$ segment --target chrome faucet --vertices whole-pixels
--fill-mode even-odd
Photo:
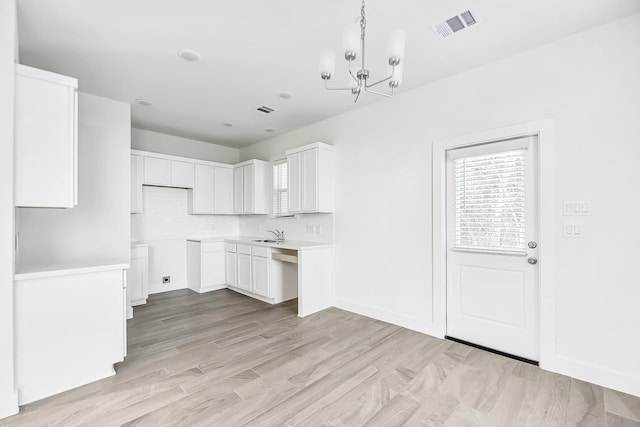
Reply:
[[[275,236],[277,241],[282,242],[285,240],[284,234],[284,230],[282,231],[275,229],[275,231],[271,230],[266,230],[271,233]]]

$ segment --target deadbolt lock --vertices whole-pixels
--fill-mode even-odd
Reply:
[[[529,241],[527,245],[528,245],[528,248],[533,249],[537,247],[537,243],[534,241]]]

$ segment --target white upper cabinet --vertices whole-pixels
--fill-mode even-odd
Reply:
[[[324,143],[319,142],[297,148],[286,152],[288,173],[289,213],[303,213],[334,212],[334,147]]]
[[[169,186],[171,182],[171,167],[170,160],[166,159],[150,157],[144,157],[144,184],[149,185]]]
[[[214,167],[208,165],[194,164],[194,183],[193,190],[188,192],[189,204],[189,214],[213,214],[215,205],[214,200]]]
[[[191,162],[178,161],[172,160],[171,163],[171,186],[175,187],[188,188],[193,188],[194,184],[194,164]]]
[[[214,167],[214,206],[216,214],[234,214],[233,197],[233,169],[230,167],[226,168],[220,167]]]
[[[15,96],[15,206],[27,207],[73,208],[77,203],[77,83],[76,79],[21,65],[16,65]]]
[[[180,161],[163,158],[159,158],[148,156],[144,156],[144,184],[149,185],[173,187],[186,188],[193,188],[194,182],[194,164],[190,162]]]
[[[250,160],[234,166],[234,213],[239,214],[269,214],[270,178],[270,169],[267,162],[259,160]]]
[[[233,214],[233,170],[231,166],[225,167],[221,167],[202,164],[194,164],[194,177],[193,190],[188,193],[189,214]]]

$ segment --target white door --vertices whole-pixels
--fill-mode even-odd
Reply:
[[[535,137],[523,137],[514,139],[454,149],[447,152],[447,335],[451,337],[535,361],[539,360],[538,326],[538,292],[537,237],[537,142]]]

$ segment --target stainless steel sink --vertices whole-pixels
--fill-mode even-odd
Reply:
[[[253,242],[268,243],[277,243],[277,240],[263,239],[254,239]]]

